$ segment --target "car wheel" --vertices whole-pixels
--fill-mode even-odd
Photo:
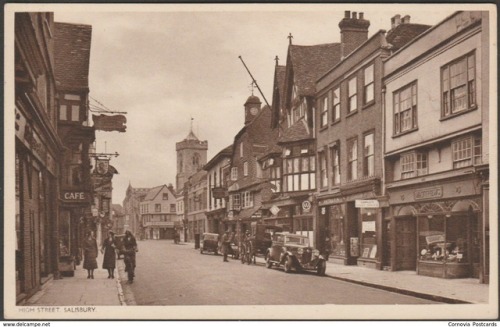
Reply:
[[[270,254],[268,254],[270,253],[266,254],[266,267],[268,268],[272,268],[272,264],[273,265],[271,261]]]
[[[292,269],[292,258],[289,256],[287,256],[284,266],[284,270],[286,273],[290,273]]]
[[[317,271],[317,275],[321,276],[325,276],[326,270],[326,261],[322,260],[324,261],[322,261],[318,264]]]

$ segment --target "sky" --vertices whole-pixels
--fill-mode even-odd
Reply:
[[[134,187],[151,187],[171,183],[175,186],[176,164],[175,143],[184,139],[190,131],[191,118],[193,118],[193,130],[200,140],[208,140],[208,160],[233,142],[234,137],[243,126],[244,120],[243,104],[252,93],[250,76],[239,59],[240,54],[269,102],[272,100],[272,88],[276,55],[283,66],[286,62],[289,32],[293,35],[292,43],[299,45],[307,45],[340,42],[340,32],[338,25],[346,10],[364,12],[364,18],[370,20],[369,37],[379,30],[389,30],[391,17],[398,14],[411,16],[411,22],[434,25],[453,13],[456,7],[444,5],[401,5],[394,6],[365,4],[291,5],[219,5],[201,4],[180,6],[167,4],[151,6],[140,5],[132,6],[68,5],[54,9],[55,21],[92,25],[92,37],[89,80],[91,97],[114,111],[127,112],[127,129],[126,133],[112,132],[96,132],[97,152],[120,153],[110,161],[119,173],[113,177],[113,203],[122,204],[129,182]],[[254,93],[265,103],[257,89]]]

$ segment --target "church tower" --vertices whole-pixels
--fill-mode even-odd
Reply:
[[[200,170],[207,162],[208,141],[200,141],[193,132],[192,127],[192,121],[191,123],[191,128],[187,137],[183,140],[176,143],[177,161],[176,190],[180,190],[184,187],[184,183],[188,180],[188,178]]]

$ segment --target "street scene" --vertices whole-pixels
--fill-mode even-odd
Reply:
[[[489,95],[496,87],[496,69],[491,64],[496,28],[494,7],[479,4],[477,8],[449,6],[434,10],[432,5],[402,6],[388,11],[356,5],[297,6],[294,10],[283,4],[274,8],[203,5],[204,10],[187,5],[129,6],[111,6],[115,11],[86,6],[86,10],[27,10],[11,6],[7,14],[11,50],[6,59],[14,64],[6,79],[11,109],[5,118],[12,159],[5,166],[11,177],[4,187],[13,191],[6,199],[6,248],[12,251],[6,262],[7,311],[11,317],[36,317],[38,307],[57,318],[59,307],[71,306],[80,320],[92,317],[154,319],[247,319],[252,318],[297,319],[429,319],[490,319],[498,316],[497,229],[496,210],[497,184],[490,189],[490,164],[496,172],[496,100]],[[325,306],[381,306],[381,310],[363,310],[362,316],[350,310],[324,310]],[[272,311],[273,306],[310,306],[311,311]],[[391,309],[392,305],[416,306],[416,311]],[[118,307],[106,317],[101,306]],[[223,310],[229,306],[248,306],[248,310]],[[146,310],[160,306],[167,311]]]

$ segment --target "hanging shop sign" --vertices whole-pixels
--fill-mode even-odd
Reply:
[[[379,208],[380,206],[380,204],[378,200],[355,200],[355,207],[358,208]]]
[[[101,175],[104,175],[108,173],[109,169],[109,159],[96,159],[96,172]]]
[[[102,114],[98,116],[96,115],[92,115],[95,129],[102,131],[111,131],[126,132],[126,117],[123,115],[106,115]]]
[[[278,206],[274,205],[269,209],[271,213],[275,216],[279,213],[280,209]]]

